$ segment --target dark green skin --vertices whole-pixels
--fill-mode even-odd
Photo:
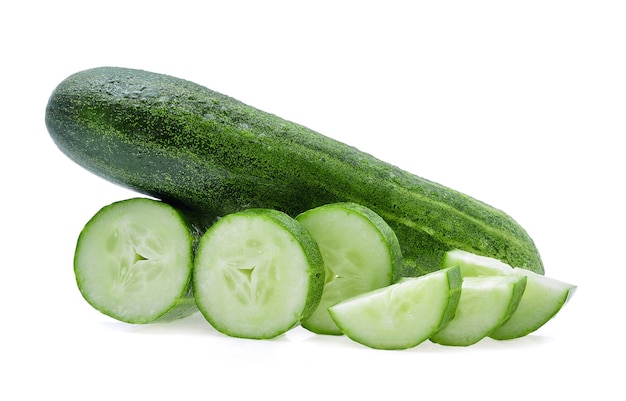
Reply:
[[[247,208],[255,207],[276,209],[293,216],[323,204],[346,201],[362,204],[379,214],[394,230],[401,244],[405,265],[399,276],[415,276],[439,269],[444,252],[456,248],[495,258],[543,274],[543,264],[533,241],[522,227],[503,212],[468,196],[395,167],[355,148],[191,82],[173,77],[139,70],[111,67],[102,67],[76,73],[59,84],[50,97],[46,112],[46,125],[51,136],[59,148],[79,165],[108,180],[206,217],[209,223],[214,218]]]

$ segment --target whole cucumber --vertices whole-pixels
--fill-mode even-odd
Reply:
[[[260,110],[194,83],[170,76],[141,70],[113,67],[100,67],[79,72],[68,77],[57,86],[49,99],[45,120],[49,133],[61,151],[84,168],[113,182],[197,213],[204,213],[214,218],[251,207],[274,208],[293,216],[323,204],[348,201],[361,204],[375,211],[394,229],[401,245],[405,266],[398,276],[415,276],[439,269],[445,252],[456,248],[500,259],[512,265],[543,274],[544,268],[538,251],[532,239],[516,221],[502,211],[464,194],[415,175],[305,127]]]

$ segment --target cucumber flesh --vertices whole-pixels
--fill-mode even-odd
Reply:
[[[319,334],[341,335],[342,333],[330,316],[328,308],[338,302],[356,295],[390,285],[395,271],[401,267],[402,257],[398,241],[392,230],[382,218],[369,209],[353,203],[334,203],[315,208],[301,214],[297,218],[314,237],[320,248],[326,268],[326,279],[320,304],[313,314],[300,324],[306,329]]]
[[[461,291],[461,278],[458,266],[437,271],[418,277],[404,278],[395,284],[347,299],[329,308],[331,316],[347,337],[366,346],[377,349],[407,349],[416,346],[429,338],[451,319],[458,304]]]
[[[513,268],[509,265],[495,258],[480,255],[459,249],[455,249],[445,253],[443,258],[442,267],[459,266],[463,277],[491,276],[496,275],[505,275],[512,274]]]
[[[484,338],[509,319],[518,306],[526,285],[526,276],[498,276],[464,277],[460,299],[454,318],[444,327],[430,338],[431,341],[442,345],[457,346],[468,346],[476,343]]]
[[[199,240],[194,267],[194,294],[198,307],[208,322],[219,331],[230,336],[255,339],[266,339],[281,335],[309,316],[317,306],[322,294],[324,279],[324,264],[317,244],[306,229],[294,219],[281,212],[268,209],[248,209],[224,217],[207,230]]]
[[[74,270],[78,287],[83,297],[97,310],[115,319],[129,323],[144,323],[173,320],[187,316],[197,311],[191,292],[190,285],[193,263],[193,237],[181,214],[168,204],[145,198],[134,198],[113,203],[102,208],[91,218],[79,235],[74,256]]]
[[[541,327],[557,314],[573,295],[577,287],[575,285],[564,282],[519,268],[514,268],[514,274],[527,277],[527,286],[516,311],[506,323],[489,335],[492,339],[504,340],[522,337],[535,331]]]

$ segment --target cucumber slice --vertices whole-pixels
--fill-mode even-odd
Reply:
[[[196,255],[193,280],[196,303],[207,321],[219,331],[230,336],[257,339],[273,338],[286,332],[312,313],[319,303],[322,294],[324,279],[324,264],[318,245],[308,231],[294,219],[279,211],[266,209],[249,209],[223,217],[200,237]]]
[[[74,256],[74,270],[78,287],[85,300],[99,311],[118,320],[129,323],[145,323],[178,319],[197,311],[190,287],[193,262],[193,237],[181,214],[168,204],[147,198],[134,198],[113,203],[100,209],[89,221],[79,235]]]
[[[460,298],[462,281],[459,268],[451,267],[417,277],[404,278],[395,284],[347,299],[329,308],[331,316],[338,326],[347,337],[366,346],[377,349],[407,349],[418,345],[430,337],[452,318]]]
[[[513,267],[495,258],[478,255],[470,252],[458,249],[454,249],[445,253],[442,264],[443,268],[454,266],[460,266],[462,277],[468,277],[487,276],[512,274]]]
[[[352,203],[333,203],[309,210],[296,217],[314,237],[320,248],[326,269],[326,279],[322,296],[319,306],[311,316],[301,323],[302,327],[319,334],[341,335],[341,331],[332,319],[328,311],[328,307],[353,296],[387,286],[392,283],[394,271],[402,265],[402,257],[399,243],[393,231],[381,217],[368,208]]]
[[[575,285],[564,282],[518,267],[513,267],[494,258],[477,255],[469,252],[456,249],[446,253],[442,263],[443,267],[454,265],[460,266],[463,277],[472,277],[503,275],[524,275],[527,279],[525,290],[513,315],[503,324],[491,333],[489,337],[500,340],[518,338],[534,332],[554,317],[573,295],[577,287]]]
[[[517,338],[524,336],[533,332],[540,328],[558,313],[574,294],[577,286],[551,278],[520,268],[514,268],[514,274],[527,277],[527,282],[526,289],[522,297],[519,305],[516,311],[506,323],[490,334],[490,338],[501,340]]]
[[[431,341],[442,345],[459,346],[468,346],[476,343],[488,335],[509,319],[518,306],[526,284],[526,278],[520,275],[498,276],[464,277],[460,299],[454,318],[444,327],[430,338]]]

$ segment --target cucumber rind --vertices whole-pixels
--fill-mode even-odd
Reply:
[[[132,198],[111,203],[101,208],[85,225],[78,237],[74,257],[74,272],[78,288],[82,296],[93,308],[110,317],[126,323],[141,324],[172,321],[188,316],[198,311],[191,292],[191,281],[193,262],[193,237],[183,217],[178,210],[163,202],[146,198]]]
[[[326,267],[326,280],[320,303],[312,315],[300,323],[302,327],[317,334],[338,335],[343,334],[330,315],[327,308],[339,302],[356,295],[390,285],[393,281],[394,275],[402,264],[402,256],[399,242],[392,229],[379,215],[364,206],[350,202],[341,202],[325,205],[306,211],[296,217],[311,233],[319,245]]]
[[[193,284],[196,304],[207,321],[218,331],[229,336],[256,339],[270,339],[285,333],[311,314],[319,302],[323,288],[324,276],[324,265],[318,246],[307,230],[295,220],[283,213],[275,210],[254,208],[231,214],[224,217],[206,231],[199,242],[194,265]]]

